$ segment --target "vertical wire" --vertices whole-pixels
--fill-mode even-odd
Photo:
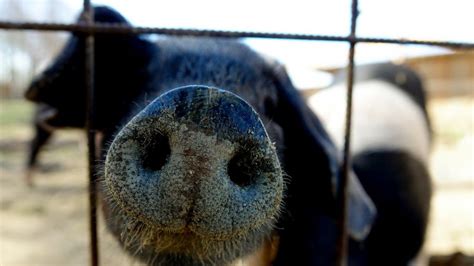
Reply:
[[[337,241],[336,258],[336,266],[347,266],[348,238],[347,228],[348,222],[348,182],[351,165],[350,151],[351,137],[352,105],[352,100],[354,76],[354,60],[356,41],[355,42],[356,32],[356,25],[358,14],[358,0],[352,0],[351,13],[350,44],[347,71],[347,96],[345,120],[345,129],[343,155],[343,162],[340,173],[341,176],[340,181],[340,186],[338,196],[338,202],[339,220],[338,225],[339,233]]]
[[[90,252],[90,266],[99,266],[98,238],[97,229],[97,177],[95,173],[96,165],[96,151],[95,138],[96,132],[94,119],[95,121],[94,68],[94,35],[90,33],[86,35],[85,44],[85,82],[87,99],[86,100],[86,127],[88,147],[89,195],[89,220]],[[84,0],[83,5],[85,23],[88,25],[94,25],[94,13],[90,0]]]

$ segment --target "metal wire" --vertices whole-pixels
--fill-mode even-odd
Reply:
[[[193,29],[171,28],[135,27],[123,24],[103,23],[96,23],[93,25],[79,24],[37,23],[0,21],[0,29],[13,30],[31,30],[54,31],[64,31],[94,34],[100,33],[107,34],[159,34],[175,36],[186,36],[228,38],[254,38],[277,39],[307,40],[318,41],[324,41],[364,43],[380,43],[403,44],[427,45],[440,46],[455,49],[474,49],[474,43],[426,40],[399,39],[385,38],[372,38],[349,36],[318,35],[308,34],[277,33],[241,31],[207,30]]]
[[[347,95],[345,121],[345,129],[343,155],[343,161],[340,173],[340,185],[339,192],[337,195],[338,208],[337,210],[339,215],[338,224],[339,233],[337,241],[336,258],[336,266],[346,266],[347,264],[348,238],[347,229],[348,220],[347,222],[348,210],[348,183],[351,161],[350,150],[351,138],[352,106],[353,83],[354,77],[354,59],[356,42],[352,41],[350,44],[347,71],[348,71],[347,78]],[[356,35],[356,28],[359,11],[358,10],[358,0],[352,0],[351,13],[351,20],[350,37],[355,39]]]
[[[96,164],[97,160],[96,155],[96,145],[95,108],[94,78],[95,74],[94,49],[94,33],[89,33],[85,40],[85,82],[87,99],[86,100],[87,105],[86,112],[86,127],[88,147],[89,183],[89,225],[90,247],[90,266],[98,266],[99,264],[98,236],[97,231],[97,185]],[[84,0],[83,5],[83,16],[85,23],[89,26],[93,26],[94,22],[94,11],[89,0]]]

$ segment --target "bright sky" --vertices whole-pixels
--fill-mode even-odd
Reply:
[[[300,0],[274,1],[258,0],[221,1],[204,0],[194,1],[175,0],[167,1],[145,0],[91,0],[95,4],[102,4],[114,7],[136,26],[177,27],[207,29],[236,30],[334,35],[345,35],[349,34],[350,0]],[[359,0],[360,15],[357,28],[357,35],[363,37],[379,37],[453,41],[465,41],[474,43],[474,35],[472,29],[474,22],[474,0]],[[258,51],[274,57],[290,66],[295,65],[301,67],[337,67],[346,65],[348,47],[347,43],[254,39],[249,39],[245,41]],[[407,57],[448,52],[444,49],[422,46],[408,46],[380,44],[358,44],[355,62],[360,63],[389,60],[399,60]],[[65,2],[78,12],[82,5],[81,0]],[[28,0],[28,4],[39,5],[45,0]]]
[[[214,29],[245,30],[279,32],[290,32],[337,35],[343,35],[349,33],[350,5],[350,0],[324,0],[260,1],[250,0],[228,1],[213,1],[209,0],[191,1],[176,0],[172,1],[128,0],[95,0],[94,3],[110,5],[123,12],[134,24],[148,26],[203,28]],[[474,41],[474,35],[471,31],[474,24],[474,1],[466,0],[359,0],[359,6],[361,13],[358,26],[358,33],[363,36],[375,36],[467,41]]]
[[[93,0],[92,3],[112,6],[124,14],[134,25],[145,26],[198,28],[205,29],[242,30],[336,35],[345,35],[349,33],[350,0],[327,0],[257,1],[253,0],[223,1],[202,0],[196,1],[175,0],[171,1],[130,0]],[[357,35],[367,37],[381,37],[474,42],[472,27],[474,23],[474,0],[359,0],[359,8],[361,12],[358,22]],[[299,64],[323,67],[344,65],[347,60],[347,44],[341,43],[251,39],[247,42],[261,52],[267,53],[289,64]],[[376,45],[360,44],[355,57],[358,63],[407,57],[418,55],[445,52],[441,49],[422,46]],[[77,1],[77,9],[82,1]]]

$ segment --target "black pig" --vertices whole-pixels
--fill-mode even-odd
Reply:
[[[378,214],[372,230],[364,244],[368,265],[406,265],[417,256],[422,247],[428,220],[432,190],[429,173],[427,167],[430,147],[431,131],[428,114],[426,110],[426,98],[421,79],[414,71],[405,66],[388,63],[380,63],[361,66],[355,69],[354,103],[353,108],[354,115],[352,124],[353,134],[352,144],[353,168],[364,188],[376,205]],[[342,145],[345,105],[346,75],[345,71],[341,71],[336,77],[335,85],[315,95],[309,101],[311,106],[322,120],[331,135],[341,149]]]
[[[283,67],[267,60],[237,41],[205,38],[162,38],[155,44],[135,36],[97,34],[95,42],[95,74],[97,109],[96,126],[103,136],[103,167],[99,173],[103,178],[101,189],[103,207],[108,227],[121,242],[126,250],[153,265],[225,265],[241,260],[251,263],[282,265],[329,265],[334,262],[336,231],[336,192],[338,188],[338,162],[336,150],[316,117],[302,100],[289,79]],[[46,104],[76,125],[83,125],[86,105],[83,85],[84,39],[80,34],[72,36],[57,60],[35,83],[26,94],[28,99]],[[376,210],[356,179],[351,179],[349,231],[356,241],[363,240],[369,230]],[[123,17],[107,7],[96,7],[95,21],[124,22]]]
[[[26,92],[26,98],[40,103],[36,108],[32,119],[34,135],[30,143],[26,163],[26,181],[28,185],[33,185],[33,175],[34,169],[37,165],[38,157],[43,147],[52,136],[55,130],[64,128],[81,129],[85,127],[85,107],[83,103],[85,96],[84,88],[85,84],[84,61],[85,53],[83,40],[79,38],[80,33],[74,38],[70,38],[64,48],[51,66],[33,80]],[[133,84],[140,86],[149,79],[144,73],[149,60],[146,55],[150,53],[142,41],[136,38],[123,38],[115,36],[111,38],[99,37],[99,43],[102,49],[105,45],[112,51],[118,54],[122,53],[121,58],[130,64],[130,71],[128,75],[124,73],[125,69],[117,68],[109,71],[117,71],[114,73],[129,76],[119,82],[109,81],[108,86],[114,86],[118,93],[128,93],[119,90],[126,88]],[[126,19],[118,13],[99,8],[96,18],[96,22],[113,23],[127,23]],[[107,58],[109,66],[116,65],[120,58]],[[107,113],[101,112],[101,122],[107,119]],[[125,54],[131,49],[135,50],[132,56]],[[96,85],[100,88],[104,87],[102,79],[98,79],[101,83]],[[80,16],[77,22],[82,22],[84,17]],[[48,99],[42,101],[42,96]],[[41,88],[48,88],[47,92]],[[110,124],[117,122],[112,120]],[[101,60],[100,54],[97,59]],[[108,96],[101,94],[102,97]]]

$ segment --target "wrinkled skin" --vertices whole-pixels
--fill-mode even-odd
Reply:
[[[100,191],[108,228],[131,254],[153,265],[225,265],[258,253],[269,243],[273,245],[271,255],[266,254],[264,264],[285,265],[329,265],[334,262],[336,229],[335,193],[339,188],[336,150],[318,120],[301,99],[282,67],[275,62],[270,62],[237,41],[202,38],[162,38],[154,44],[134,36],[97,35],[96,40],[96,113],[95,126],[102,137],[102,160],[104,164],[98,174],[102,177]],[[56,117],[65,117],[69,126],[84,126],[85,108],[85,91],[83,87],[83,37],[74,35],[56,61],[35,81],[26,94],[27,99],[45,104],[56,110]],[[374,214],[365,192],[360,189],[350,193],[357,224],[354,230],[368,231]],[[105,22],[126,22],[119,14],[109,8],[96,7],[95,20]],[[359,255],[351,252],[352,261],[359,262]]]

